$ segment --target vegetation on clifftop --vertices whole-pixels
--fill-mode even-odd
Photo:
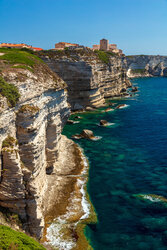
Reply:
[[[115,53],[106,51],[97,50],[93,51],[97,54],[99,59],[104,63],[108,64],[109,62],[110,57],[113,56],[115,57],[117,55]]]
[[[32,238],[25,234],[21,232],[16,231],[6,226],[0,225],[0,249],[5,250],[11,250],[9,249],[17,250],[15,249],[22,250],[36,250],[36,249],[40,250],[44,250],[45,248]]]
[[[45,50],[37,52],[35,53],[38,55],[42,57],[48,56],[46,57],[57,59],[66,58],[70,58],[70,59],[75,61],[79,61],[81,57],[84,57],[87,61],[89,57],[89,61],[99,59],[104,63],[108,64],[111,56],[116,57],[120,56],[110,51],[104,51],[96,50],[94,51],[90,49],[78,49],[70,50],[69,48],[65,48],[64,50]]]
[[[29,70],[32,70],[35,64],[38,63],[44,63],[40,58],[33,54],[28,51],[21,50],[17,49],[14,49],[0,48],[0,53],[2,53],[2,55],[0,55],[0,60],[3,60],[5,63],[13,65],[13,67],[22,68],[24,67],[25,68]]]
[[[19,100],[20,95],[17,87],[12,84],[7,83],[0,75],[0,94],[5,97],[7,98],[9,105],[9,106],[14,107]]]
[[[0,72],[1,80],[0,80],[3,84],[4,85],[4,81],[1,76],[8,82],[12,81],[16,81],[17,83],[21,82],[25,82],[28,78],[31,78],[28,71],[32,72],[31,76],[33,78],[35,74],[35,77],[34,79],[37,83],[38,79],[40,81],[47,82],[49,79],[55,83],[55,89],[61,88],[65,88],[66,86],[64,82],[48,67],[42,59],[38,57],[38,54],[30,50],[26,49],[16,49],[0,48]],[[8,95],[8,100],[13,108],[16,104],[16,100],[15,102],[13,98],[9,100],[9,96]],[[18,95],[12,90],[13,96],[14,94],[17,100]],[[5,87],[6,89],[7,85],[7,83]],[[5,92],[5,96],[7,97],[6,94]],[[0,94],[2,94],[1,91]],[[53,87],[54,89],[54,84]]]

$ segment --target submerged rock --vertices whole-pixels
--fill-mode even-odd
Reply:
[[[148,200],[152,202],[163,202],[167,203],[167,198],[165,198],[165,197],[154,194],[136,194],[138,195],[134,195],[134,197],[137,197],[143,200]]]
[[[162,218],[145,218],[141,220],[142,225],[145,229],[150,231],[150,230],[154,232],[161,232],[166,230],[167,226],[167,219],[164,217],[160,217]]]

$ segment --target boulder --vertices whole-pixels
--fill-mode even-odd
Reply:
[[[83,117],[79,116],[75,116],[74,119],[81,119]]]
[[[93,131],[85,129],[79,134],[73,135],[72,138],[77,139],[85,138],[88,139],[92,139],[90,140],[95,139],[96,139],[96,138],[93,133]]]
[[[122,104],[118,105],[115,109],[119,109],[126,106],[126,104]]]
[[[105,120],[100,120],[100,124],[101,126],[105,126],[109,123]]]
[[[139,89],[135,86],[133,87],[132,88],[131,92],[137,92],[138,90]]]
[[[106,112],[113,111],[115,109],[109,108],[108,108],[104,111]]]
[[[76,123],[72,120],[68,120],[67,123],[68,124],[70,125]]]
[[[80,136],[83,138],[91,139],[95,137],[93,133],[93,131],[85,129],[81,132]]]

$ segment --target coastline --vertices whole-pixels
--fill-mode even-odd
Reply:
[[[76,144],[72,141],[63,136],[63,140],[67,146],[68,143],[72,150],[70,152],[72,161],[71,162],[73,170],[64,176],[60,173],[53,173],[53,182],[49,184],[51,187],[54,181],[55,188],[61,182],[62,187],[59,191],[59,197],[63,196],[58,200],[54,199],[56,190],[54,190],[52,199],[48,199],[48,204],[52,204],[46,212],[45,217],[45,228],[42,240],[41,241],[47,249],[51,249],[48,247],[53,247],[56,249],[93,249],[89,244],[89,242],[84,233],[84,230],[87,224],[93,223],[97,223],[97,217],[95,213],[94,208],[90,200],[89,195],[87,191],[87,187],[89,168],[89,164],[87,159],[84,154],[82,149]],[[55,183],[56,178],[58,182]]]

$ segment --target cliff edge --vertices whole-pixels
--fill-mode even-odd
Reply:
[[[86,49],[78,49],[58,51],[42,51],[37,54],[44,60],[51,70],[55,72],[65,81],[67,85],[68,95],[68,100],[71,106],[71,110],[81,110],[86,108],[87,106],[92,107],[97,107],[105,105],[105,98],[110,98],[116,96],[123,96],[125,93],[127,88],[131,86],[131,84],[127,77],[121,57],[117,55],[110,52],[100,51],[94,51],[84,48]]]

